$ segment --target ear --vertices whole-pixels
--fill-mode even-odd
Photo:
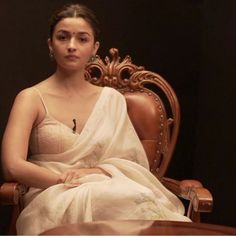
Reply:
[[[47,42],[48,44],[49,50],[52,51],[53,51],[52,42],[51,38],[48,38]]]
[[[93,55],[97,55],[96,54],[100,46],[100,42],[98,41],[96,41],[94,45]]]

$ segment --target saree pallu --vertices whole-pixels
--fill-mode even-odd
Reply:
[[[71,130],[66,127],[62,128],[60,123],[51,117],[44,102],[47,113],[45,118],[36,130],[37,136],[42,138],[36,142],[40,145],[39,152],[32,155],[28,161],[59,174],[69,169],[88,168],[98,167],[103,169],[111,175],[109,176],[98,174],[90,174],[77,179],[72,179],[70,183],[54,185],[44,190],[31,187],[24,197],[25,207],[21,213],[17,221],[17,234],[37,234],[54,227],[65,224],[106,220],[161,220],[190,221],[190,219],[184,216],[184,207],[178,198],[164,187],[150,172],[147,158],[145,152],[141,143],[128,116],[125,98],[118,92],[112,88],[104,87],[94,107],[92,112],[81,133],[71,136]],[[61,136],[60,140],[64,138],[73,137],[70,147],[62,152],[45,153],[48,134],[56,129],[60,129]],[[36,135],[32,135],[32,139],[35,139]],[[55,137],[55,142],[59,137]],[[51,136],[49,141],[52,142]]]

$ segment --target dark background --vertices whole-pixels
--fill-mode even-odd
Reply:
[[[96,12],[102,27],[101,47],[99,53],[102,58],[108,54],[109,48],[114,47],[119,48],[121,57],[128,54],[133,58],[133,62],[138,65],[144,65],[146,69],[155,71],[165,77],[175,90],[180,102],[182,115],[180,136],[171,166],[167,175],[178,179],[191,178],[198,178],[212,192],[214,199],[214,208],[212,213],[204,215],[203,221],[215,224],[222,224],[236,227],[235,213],[236,207],[235,201],[236,197],[234,180],[236,179],[236,162],[234,152],[236,144],[235,139],[235,101],[236,71],[235,67],[236,57],[236,0],[231,0],[84,0],[79,3],[85,3]],[[52,73],[54,68],[48,57],[47,41],[48,33],[48,20],[54,10],[65,3],[77,1],[55,0],[0,0],[0,45],[1,49],[0,78],[0,137],[2,138],[3,133],[14,97],[22,89],[41,81]],[[0,206],[0,228],[2,232],[8,221],[9,208]],[[0,175],[0,182],[4,181]]]

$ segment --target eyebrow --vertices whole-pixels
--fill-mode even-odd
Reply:
[[[72,33],[69,31],[65,30],[61,29],[63,30],[59,30],[55,33],[63,33],[70,34],[74,34],[74,32]],[[80,32],[75,32],[75,34],[86,35],[91,36],[91,34],[87,32],[82,32],[84,31]]]

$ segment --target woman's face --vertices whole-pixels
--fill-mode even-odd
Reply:
[[[99,47],[99,42],[94,42],[94,34],[92,29],[89,23],[82,18],[65,18],[58,22],[55,28],[51,39],[48,40],[50,50],[52,50],[56,61],[57,65],[65,69],[74,70],[79,70],[84,69],[92,55],[95,55]]]

